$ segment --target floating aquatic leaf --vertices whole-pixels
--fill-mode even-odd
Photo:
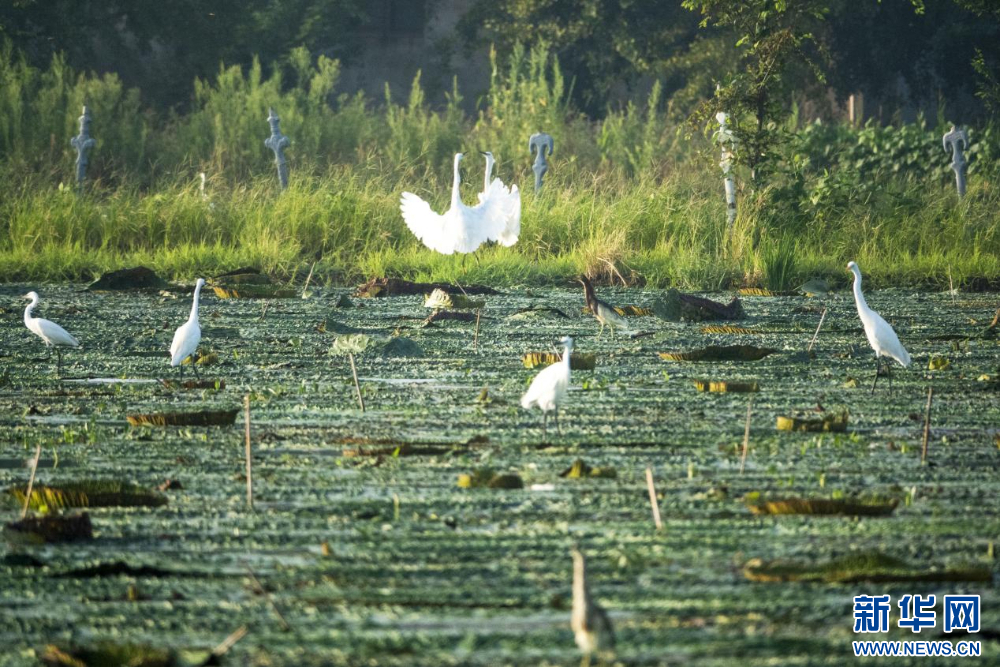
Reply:
[[[65,483],[55,486],[37,485],[33,486],[29,507],[34,510],[44,513],[72,508],[103,507],[153,507],[165,505],[168,499],[161,494],[127,482],[115,481],[85,480],[85,481]],[[15,486],[7,490],[8,494],[14,498],[18,506],[23,506],[26,492],[25,487]]]
[[[404,337],[394,336],[389,339],[381,348],[380,353],[381,357],[404,358],[420,358],[425,356],[423,349],[414,341]]]
[[[746,315],[739,298],[734,297],[730,303],[725,305],[716,302],[709,299],[681,293],[675,289],[671,289],[655,302],[652,309],[654,314],[661,319],[674,322],[683,320],[690,321],[745,319]]]
[[[755,515],[838,515],[861,516],[883,516],[891,514],[900,501],[896,498],[873,496],[865,497],[852,498],[813,498],[791,497],[762,499],[756,496],[746,499],[747,508]]]
[[[778,297],[793,296],[798,293],[794,291],[773,291],[769,289],[748,287],[739,289],[738,292],[740,296],[751,297]]]
[[[772,348],[763,348],[745,345],[733,345],[731,346],[710,346],[700,349],[676,352],[663,352],[659,353],[660,358],[667,361],[756,361],[778,351]]]
[[[113,271],[104,274],[96,281],[87,287],[87,290],[96,292],[144,289],[161,289],[167,287],[168,283],[157,275],[153,270],[141,266],[132,268]]]
[[[423,327],[431,326],[434,322],[443,321],[475,322],[477,318],[476,313],[470,312],[460,312],[441,310],[436,310],[423,321]]]
[[[336,355],[359,354],[363,353],[373,342],[372,338],[366,334],[347,334],[336,337],[331,348],[331,353]]]
[[[344,323],[337,318],[331,315],[326,318],[323,324],[323,331],[341,335],[366,333],[364,329],[361,329]]]
[[[570,467],[559,473],[560,477],[573,479],[589,477],[590,478],[616,478],[617,474],[614,468],[606,467],[592,467],[587,464],[581,459],[576,459]]]
[[[420,283],[394,278],[374,278],[357,288],[355,295],[364,298],[386,297],[390,296],[427,294],[436,289],[447,290],[452,289],[454,285],[442,283]],[[495,295],[500,293],[493,288],[479,285],[462,285],[466,294],[481,295]]]
[[[753,559],[744,565],[743,572],[747,579],[758,582],[825,582],[829,583],[896,582],[992,582],[992,572],[990,567],[971,565],[966,567],[938,570],[914,567],[902,560],[879,552],[860,552],[822,563],[807,563],[788,560],[764,561],[760,559]]]
[[[210,280],[214,284],[245,284],[268,285],[272,284],[272,279],[268,275],[253,267],[243,267],[215,276]]]
[[[831,432],[844,432],[847,428],[849,416],[847,411],[828,414],[819,418],[777,416],[776,430],[783,431]]]
[[[171,649],[158,649],[147,646],[104,643],[88,648],[61,648],[54,645],[47,646],[39,658],[44,665],[52,667],[176,667],[178,658]]]
[[[568,320],[568,316],[560,309],[534,305],[527,308],[523,308],[517,311],[508,317],[509,320],[523,320],[550,317],[556,317]],[[585,307],[585,312],[590,312]]]
[[[225,426],[234,424],[239,409],[231,410],[206,410],[186,412],[166,412],[131,414],[127,415],[127,422],[134,426],[146,425],[153,426]]]
[[[768,333],[759,329],[755,329],[730,325],[706,325],[701,328],[701,332],[707,334],[725,334],[748,335]]]
[[[163,387],[170,389],[214,389],[218,390],[225,389],[226,384],[224,380],[205,379],[203,380],[196,379],[183,381],[168,379],[163,379],[159,381]]]
[[[49,515],[38,517],[31,517],[6,524],[5,535],[8,541],[16,544],[21,543],[34,544],[71,542],[89,540],[93,539],[93,532],[89,514],[84,512],[77,515]]]
[[[698,391],[716,393],[750,393],[759,391],[759,384],[755,381],[742,382],[734,381],[723,381],[693,380]]]
[[[485,300],[474,300],[466,296],[457,294],[450,294],[443,289],[437,288],[425,297],[424,307],[438,309],[452,308],[459,309],[481,309],[485,307]]]
[[[460,488],[482,488],[505,489],[520,489],[524,487],[523,481],[519,475],[511,473],[497,473],[493,470],[488,468],[482,468],[474,471],[468,474],[460,474],[456,485]]]
[[[928,369],[937,371],[948,370],[951,366],[951,361],[945,357],[937,356],[932,356],[929,362]]]
[[[182,365],[187,365],[196,364],[202,366],[208,366],[217,363],[219,359],[218,354],[211,352],[204,352],[206,353],[197,354],[197,353],[186,358],[182,361]]]
[[[299,296],[296,290],[272,285],[259,285],[250,284],[246,285],[213,285],[213,290],[218,298],[225,299],[246,299],[269,298],[294,298]]]
[[[825,294],[829,292],[830,288],[828,282],[822,279],[814,278],[797,288],[797,291],[811,297]]]
[[[562,361],[562,355],[557,353],[547,352],[530,352],[523,355],[522,360],[524,367],[530,369],[538,367],[544,367]],[[570,366],[572,370],[594,370],[596,366],[596,354],[592,353],[584,353],[572,352],[570,358]]]
[[[633,305],[625,305],[623,306],[615,306],[614,309],[617,313],[623,317],[642,317],[654,315],[652,308],[646,308]]]

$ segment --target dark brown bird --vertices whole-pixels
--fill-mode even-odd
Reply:
[[[583,665],[589,665],[591,656],[595,652],[609,652],[614,650],[615,639],[611,622],[605,611],[591,598],[586,582],[585,558],[575,546],[572,550],[573,564],[573,590],[571,625],[577,644],[584,656]]]
[[[585,298],[587,307],[594,316],[601,324],[601,329],[597,338],[599,339],[603,332],[605,326],[610,326],[613,338],[615,335],[615,326],[628,333],[629,329],[627,322],[610,304],[597,298],[592,285],[586,276],[581,276],[578,281],[582,284],[585,292]]]

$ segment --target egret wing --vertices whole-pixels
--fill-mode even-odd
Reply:
[[[42,335],[42,337],[54,345],[60,345],[76,347],[79,346],[78,340],[59,325],[49,320],[38,318],[36,320],[37,326]]]
[[[405,192],[401,196],[400,209],[405,222],[410,231],[430,249],[443,254],[452,254],[455,250],[455,238],[449,238],[447,214],[441,215],[434,212],[428,203],[413,193]]]
[[[900,341],[892,327],[875,311],[871,311],[872,324],[869,334],[869,341],[874,349],[880,350],[882,355],[890,357],[896,360],[905,367],[910,365],[911,360],[909,354]]]
[[[517,185],[512,185],[506,195],[505,218],[505,225],[503,230],[497,239],[500,244],[507,247],[513,246],[517,242],[520,232],[521,201],[519,191]]]
[[[485,197],[481,199],[481,203],[470,210],[477,213],[476,233],[482,242],[499,240],[506,227],[509,194],[501,179],[494,179]]]
[[[200,327],[195,323],[189,321],[177,329],[174,336],[170,347],[171,359],[171,366],[176,366],[183,362],[183,360],[192,355],[196,350],[200,341]]]

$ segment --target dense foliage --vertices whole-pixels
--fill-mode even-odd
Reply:
[[[285,57],[286,67],[230,67],[195,83],[192,109],[184,114],[151,111],[117,77],[82,74],[56,57],[47,69],[35,69],[8,47],[0,59],[0,275],[4,280],[78,278],[125,264],[144,263],[175,275],[212,272],[249,264],[292,278],[320,258],[317,276],[342,280],[387,273],[441,279],[452,278],[460,263],[422,249],[400,220],[397,197],[404,190],[416,191],[436,206],[447,206],[452,153],[466,151],[464,198],[471,202],[482,184],[476,149],[495,151],[502,179],[523,186],[524,232],[515,248],[487,251],[471,275],[496,282],[559,281],[579,271],[646,282],[711,288],[736,283],[782,285],[815,273],[838,276],[847,257],[864,261],[874,280],[941,281],[950,267],[954,276],[1000,276],[1000,225],[997,221],[1000,138],[992,127],[971,128],[969,197],[958,203],[940,138],[948,120],[895,126],[784,122],[780,130],[788,141],[777,148],[767,183],[752,187],[747,169],[738,169],[740,216],[727,233],[717,148],[682,121],[671,120],[661,85],[646,98],[593,123],[575,109],[560,64],[547,50],[515,48],[509,59],[496,58],[490,90],[476,115],[464,112],[460,90],[453,90],[443,110],[429,106],[418,80],[405,100],[338,95],[338,62],[297,49]],[[69,145],[84,99],[93,111],[92,133],[97,139],[83,196],[72,188],[74,154]],[[272,157],[263,145],[268,107],[274,105],[290,138],[291,189],[278,193]],[[557,140],[546,192],[535,198],[525,138],[540,127]],[[208,175],[205,196],[198,191],[200,170]]]

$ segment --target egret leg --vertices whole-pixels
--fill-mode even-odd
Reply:
[[[556,408],[553,412],[555,424],[557,428],[557,432],[561,435],[561,427],[560,423],[558,419],[558,408]]]
[[[195,375],[198,380],[200,380],[200,374],[198,370],[197,364],[192,357],[192,367]]]
[[[590,667],[591,663],[591,656],[589,652],[582,657],[580,667]]]
[[[601,321],[601,327],[598,335],[596,340],[600,340],[601,336],[603,333],[605,327],[605,323]]]
[[[876,371],[874,380],[870,394],[871,393],[873,396],[879,375],[881,367],[881,362],[880,357],[876,356]]]
[[[547,441],[547,412],[543,411],[543,442]]]
[[[889,387],[889,391],[891,397],[892,394],[892,381],[891,362],[887,362],[885,366],[887,372]]]
[[[60,379],[62,375],[61,364],[61,349],[57,347],[56,349],[57,355],[57,374]]]

